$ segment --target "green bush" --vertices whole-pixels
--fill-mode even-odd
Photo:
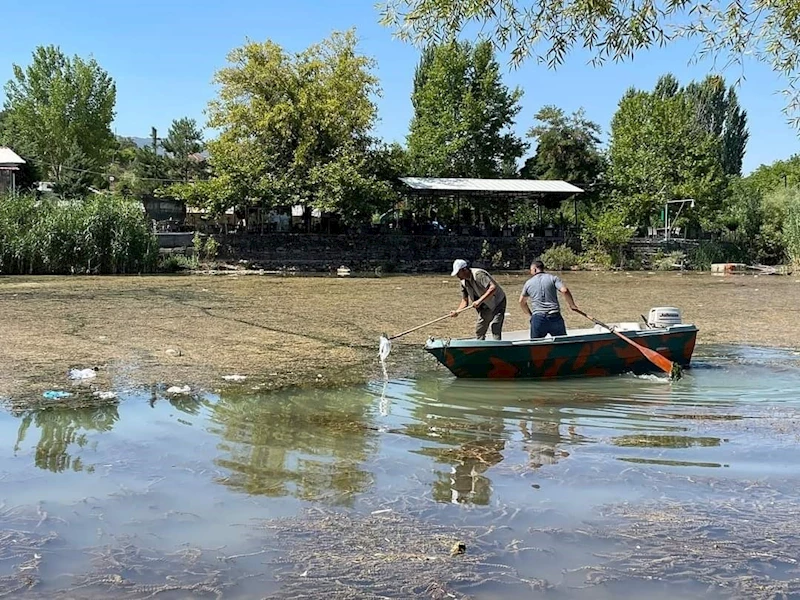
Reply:
[[[170,254],[162,258],[158,262],[158,271],[166,273],[174,273],[183,270],[187,267],[186,258],[184,255]]]
[[[52,199],[37,199],[32,196],[9,196],[0,200],[0,272],[7,274],[60,274],[77,273],[100,274],[151,272],[156,266],[158,250],[157,240],[150,228],[140,203],[116,197],[95,195],[84,200],[67,201]]]
[[[560,245],[549,248],[541,255],[540,260],[544,263],[546,268],[550,270],[567,270],[577,265],[579,261],[578,255],[569,247],[565,245]]]
[[[610,270],[614,264],[613,258],[609,253],[596,249],[589,249],[581,254],[579,257],[579,268],[586,270]]]
[[[659,271],[670,271],[676,268],[682,268],[686,261],[686,255],[683,251],[677,250],[665,254],[660,251],[655,254],[652,261],[652,269]]]
[[[635,233],[635,227],[630,226],[626,223],[624,213],[619,210],[607,210],[595,218],[587,218],[584,230],[582,234],[582,241],[584,246],[611,256],[614,264],[621,264],[623,259],[623,247],[630,242]]]
[[[206,260],[211,261],[215,260],[219,251],[219,244],[215,238],[211,236],[209,236],[205,244],[204,252]]]

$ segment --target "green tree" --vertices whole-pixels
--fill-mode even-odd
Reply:
[[[769,165],[761,165],[747,177],[745,179],[751,186],[763,193],[768,193],[780,187],[800,186],[800,154],[796,154],[785,160],[779,160]]]
[[[449,0],[445,2],[426,0],[384,0],[380,4],[381,21],[396,30],[400,37],[424,46],[434,41],[451,39],[470,26],[477,24],[481,32],[501,48],[511,48],[512,62],[519,63],[529,58],[544,62],[554,68],[561,64],[572,51],[583,48],[591,52],[593,64],[634,58],[636,52],[682,39],[691,39],[699,42],[700,54],[738,64],[751,57],[764,62],[787,80],[787,112],[796,113],[800,108],[800,30],[797,2],[782,0],[764,0],[752,3],[717,0],[675,0],[668,2],[645,0],[632,3],[619,0]]]
[[[746,146],[749,136],[746,111],[741,109],[735,90],[731,87],[726,90],[724,78],[710,75],[700,83],[692,82],[683,90],[694,104],[697,123],[705,131],[719,140],[720,159],[723,171],[726,175],[741,176],[741,168]]]
[[[298,204],[330,210],[336,209],[329,199],[333,196],[347,203],[346,211],[352,212],[353,195],[341,193],[338,176],[329,181],[321,174],[366,169],[365,162],[358,157],[369,151],[372,141],[368,135],[376,120],[376,108],[373,98],[379,91],[371,59],[356,53],[357,38],[353,31],[338,33],[300,53],[290,54],[273,42],[249,43],[232,51],[228,57],[229,65],[216,74],[215,81],[220,87],[219,96],[209,104],[209,126],[220,130],[220,136],[208,142],[212,180],[174,187],[170,191],[192,202],[199,202],[214,210],[256,202],[266,206]],[[369,206],[373,198],[359,194],[359,200]],[[360,170],[360,176],[369,179],[371,173]],[[339,167],[330,166],[340,160]]]
[[[66,169],[75,168],[74,158],[79,155],[85,159],[84,166],[105,167],[109,162],[114,145],[114,137],[110,128],[114,115],[116,92],[113,80],[93,59],[86,61],[77,56],[70,58],[54,45],[35,49],[31,64],[25,68],[13,64],[14,77],[5,85],[7,116],[4,137],[27,154],[33,156],[40,165],[45,176],[59,182],[66,177]]]
[[[624,95],[612,120],[609,154],[609,182],[614,189],[616,202],[626,213],[628,222],[642,226],[647,224],[666,199],[694,198],[697,204],[693,216],[701,218],[707,227],[717,215],[725,192],[726,181],[721,164],[720,139],[711,134],[700,125],[696,116],[696,104],[686,93],[665,96],[631,89]]]
[[[572,182],[579,186],[593,183],[601,177],[605,169],[605,159],[599,148],[601,128],[598,124],[587,119],[583,110],[578,110],[568,117],[561,108],[553,106],[545,106],[537,112],[534,118],[540,123],[528,130],[528,137],[536,140],[537,144],[534,156],[527,160],[522,172],[525,177],[537,179],[557,179]]]
[[[64,160],[61,176],[53,185],[53,192],[65,199],[74,200],[84,198],[89,192],[97,177],[94,170],[95,164],[82,150],[77,143],[73,143],[69,153]]]
[[[132,164],[132,171],[133,175],[130,193],[137,197],[151,197],[161,188],[168,187],[170,180],[170,164],[168,158],[156,152],[150,146],[135,149],[135,158]]]
[[[485,42],[474,45],[464,42],[453,42],[425,48],[415,73],[412,100],[414,112],[407,141],[410,163],[415,175],[454,177],[498,177],[508,173],[510,164],[516,169],[516,163],[527,147],[511,130],[520,108],[521,89],[510,90],[502,81],[499,67],[490,44]]]
[[[197,155],[204,150],[203,135],[194,119],[182,118],[172,122],[167,135],[162,142],[162,146],[167,154],[171,163],[170,175],[187,182],[193,174],[199,174],[199,168],[200,162]]]

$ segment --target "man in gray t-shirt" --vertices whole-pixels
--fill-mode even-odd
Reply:
[[[545,337],[548,333],[553,336],[566,335],[566,327],[560,309],[558,298],[558,292],[563,293],[571,310],[578,310],[570,291],[559,277],[546,273],[544,264],[538,260],[531,263],[531,271],[532,277],[524,284],[519,301],[521,307],[530,317],[530,335],[532,339]]]

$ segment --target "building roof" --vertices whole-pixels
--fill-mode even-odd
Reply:
[[[413,177],[400,177],[401,181],[417,192],[428,192],[440,195],[448,194],[483,195],[501,194],[518,195],[549,194],[572,194],[584,192],[581,188],[560,180],[499,179],[447,178]]]
[[[0,146],[0,166],[15,167],[26,163],[26,161],[19,156],[9,148]]]

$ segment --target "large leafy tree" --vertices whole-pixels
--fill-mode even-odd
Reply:
[[[778,188],[795,187],[800,187],[800,154],[796,154],[787,159],[776,161],[769,165],[761,165],[744,180],[754,189],[764,193],[772,192]]]
[[[749,135],[747,127],[747,113],[740,107],[735,90],[731,87],[726,90],[724,78],[712,74],[701,82],[692,82],[683,90],[694,105],[697,122],[702,129],[719,140],[720,158],[723,171],[726,175],[740,176],[743,159]]]
[[[714,218],[725,192],[726,180],[720,160],[720,140],[698,124],[694,101],[685,92],[667,96],[630,89],[622,99],[612,122],[609,155],[610,160],[609,179],[615,190],[616,199],[631,224],[645,225],[666,200],[692,198],[697,201],[697,209],[693,213],[708,222]]]
[[[605,159],[599,147],[601,129],[598,124],[586,118],[584,111],[581,109],[568,116],[562,109],[555,106],[545,106],[537,112],[534,118],[538,122],[528,132],[528,136],[537,142],[535,154],[527,160],[522,172],[525,177],[539,179],[559,179],[586,186],[595,183],[605,171]]]
[[[200,161],[198,156],[204,149],[203,135],[195,120],[188,118],[173,120],[166,137],[162,142],[162,146],[167,154],[171,164],[170,175],[188,182],[193,175],[198,175]]]
[[[187,186],[175,186],[171,191],[192,202],[206,204],[213,210],[256,202],[266,206],[301,204],[307,207],[340,212],[347,219],[370,211],[370,203],[383,203],[383,197],[374,198],[378,184],[363,158],[373,144],[369,134],[376,118],[375,95],[379,92],[377,80],[372,72],[373,60],[357,53],[357,39],[353,31],[334,34],[324,41],[296,54],[289,53],[273,42],[249,43],[229,53],[229,65],[216,73],[215,80],[220,87],[218,97],[209,104],[209,126],[220,130],[220,136],[208,142],[213,178]],[[357,194],[347,187],[352,182]]]
[[[756,2],[731,2],[724,0],[639,0],[635,2],[611,0],[384,0],[380,6],[382,22],[394,28],[400,36],[423,45],[452,38],[471,25],[479,25],[479,30],[501,48],[511,48],[512,60],[519,63],[529,58],[545,62],[552,67],[559,66],[576,47],[588,50],[596,65],[605,61],[630,59],[639,51],[681,39],[693,39],[699,42],[700,54],[720,58],[720,62],[741,63],[748,56],[764,62],[787,80],[788,111],[796,115],[800,108],[800,26],[800,13],[797,2],[782,0],[760,0]]]
[[[453,42],[425,48],[415,74],[412,101],[414,112],[407,141],[410,165],[415,175],[461,177],[499,177],[507,174],[510,164],[516,172],[516,161],[523,155],[526,145],[510,130],[520,109],[519,101],[523,93],[518,89],[510,90],[502,81],[499,66],[489,43],[474,44]]]
[[[4,140],[36,159],[44,175],[59,183],[67,178],[67,171],[72,171],[68,178],[75,179],[75,173],[106,166],[110,160],[115,141],[110,126],[113,119],[116,94],[114,82],[105,70],[93,59],[87,61],[77,56],[70,58],[54,45],[35,49],[31,64],[24,68],[17,65],[13,65],[14,76],[6,85]]]

